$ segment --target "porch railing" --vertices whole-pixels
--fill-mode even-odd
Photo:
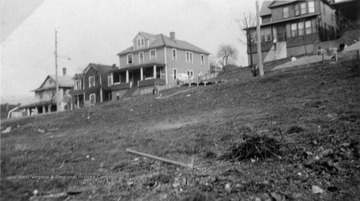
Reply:
[[[164,79],[159,79],[157,78],[155,79],[139,80],[138,83],[138,87],[154,86],[155,84],[158,85],[165,85],[166,83]]]
[[[128,89],[132,87],[132,82],[128,82],[130,83],[115,83],[112,85],[111,86],[111,90],[119,90]]]

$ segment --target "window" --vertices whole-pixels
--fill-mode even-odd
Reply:
[[[299,36],[304,35],[304,22],[299,22],[298,25],[298,34]]]
[[[301,14],[306,14],[307,12],[306,2],[304,2],[300,4]]]
[[[312,33],[311,26],[311,21],[306,21],[305,24],[306,34],[311,34]]]
[[[177,69],[174,68],[173,71],[173,79],[177,79]]]
[[[75,80],[75,84],[74,88],[75,90],[79,90],[82,89],[82,80]]]
[[[193,63],[193,53],[191,52],[185,52],[186,56],[186,62],[189,63]]]
[[[310,13],[314,13],[315,12],[315,8],[314,1],[309,1],[308,4],[308,12]]]
[[[138,48],[142,47],[140,45],[140,43],[141,42],[139,38],[137,41],[138,46],[137,44]]]
[[[271,29],[262,29],[261,32],[261,39],[263,42],[266,41],[270,41],[271,39]]]
[[[201,64],[201,65],[205,65],[205,56],[201,54],[200,56]]]
[[[283,18],[288,18],[289,16],[289,7],[284,7],[283,10]]]
[[[189,70],[186,71],[189,78],[192,78],[194,75],[193,71]]]
[[[139,52],[139,63],[144,63],[144,52]]]
[[[113,75],[109,75],[108,78],[108,87],[109,87],[113,84],[112,79],[113,81],[112,76]]]
[[[296,37],[297,35],[297,23],[293,23],[292,25],[291,23],[291,31],[292,37]]]
[[[89,95],[91,96],[89,97],[90,101],[91,104],[95,104],[96,102],[96,94],[94,93]]]
[[[90,76],[89,79],[89,88],[94,87],[95,87],[95,76]]]
[[[301,5],[297,4],[295,6],[295,16],[298,16],[300,13],[300,6]]]
[[[172,49],[172,58],[173,60],[177,60],[177,53],[176,49]]]
[[[128,54],[127,57],[127,64],[132,64],[133,62],[133,54]]]
[[[116,74],[114,75],[113,75],[112,79],[112,83],[115,84],[120,84],[121,80],[121,75],[120,74]]]
[[[141,39],[141,46],[144,47],[145,45],[144,39]]]
[[[156,58],[156,50],[154,49],[152,50],[150,50],[150,60],[155,60]]]

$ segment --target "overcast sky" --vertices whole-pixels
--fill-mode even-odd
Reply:
[[[32,90],[40,86],[48,74],[55,74],[54,41],[56,28],[58,32],[59,74],[63,67],[67,67],[68,74],[72,76],[86,67],[88,63],[114,64],[119,65],[119,60],[116,54],[130,46],[132,40],[139,31],[155,34],[161,33],[167,35],[173,30],[176,34],[176,38],[187,41],[215,55],[220,44],[230,44],[237,48],[239,52],[237,64],[242,65],[247,65],[246,47],[239,42],[238,38],[243,36],[235,20],[241,17],[244,12],[255,11],[255,0],[75,0],[71,1],[57,0],[1,0],[2,11],[6,8],[6,12],[1,13],[1,29],[7,28],[7,33],[1,32],[1,103],[8,102],[12,103],[23,102],[24,98],[34,97]],[[21,17],[26,20],[19,23]],[[9,28],[9,24],[16,28]]]

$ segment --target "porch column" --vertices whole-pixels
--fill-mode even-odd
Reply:
[[[129,72],[130,71],[126,70],[126,83],[130,82],[129,81]]]
[[[80,102],[79,97],[80,99],[79,95],[75,96],[77,97],[77,101],[76,105],[77,103],[77,108],[80,108]]]
[[[153,74],[154,72],[153,77],[156,78],[156,65],[154,65],[153,70]]]
[[[43,113],[46,113],[45,106],[42,106]]]
[[[141,66],[140,71],[140,80],[143,80],[143,68]]]
[[[39,108],[37,107],[35,107],[35,110],[36,114],[39,114]]]
[[[101,87],[100,89],[100,101],[102,104],[103,100],[103,91]]]

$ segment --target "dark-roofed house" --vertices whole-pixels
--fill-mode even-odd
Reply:
[[[38,114],[40,114],[57,111],[56,101],[58,97],[60,101],[59,111],[70,109],[69,93],[73,85],[72,77],[66,74],[66,70],[64,67],[62,76],[58,76],[59,94],[60,95],[56,96],[56,79],[54,75],[48,75],[39,88],[34,90],[36,99],[38,100],[37,102],[20,106],[19,108],[25,111],[28,116]]]
[[[111,87],[113,100],[121,97],[128,96],[135,94],[141,94],[150,93],[154,87],[154,85],[158,85],[160,90],[164,88],[172,87],[177,85],[177,78],[180,73],[187,74],[189,78],[196,80],[198,76],[209,72],[210,68],[208,52],[188,42],[176,39],[175,32],[171,32],[169,37],[162,34],[155,35],[143,32],[139,32],[132,41],[133,45],[117,54],[120,60],[120,69],[114,70],[109,78],[108,77]]]
[[[275,0],[271,1],[264,1],[260,10],[261,24],[261,45],[262,57],[265,62],[282,59],[293,56],[312,54],[316,53],[318,49],[317,49],[315,44],[324,41],[336,39],[338,34],[338,27],[336,21],[335,11],[332,7],[329,0],[290,0],[284,1]],[[258,64],[256,27],[253,27],[246,30],[252,35],[248,39],[253,41],[252,45],[247,51],[250,62],[251,56],[255,64]],[[275,38],[277,42],[276,49],[273,44]]]
[[[74,87],[70,92],[72,96],[72,101],[76,109],[77,108],[82,107],[87,101],[91,104],[99,103],[104,101],[111,100],[111,92],[110,87],[108,84],[108,75],[114,70],[119,69],[115,65],[109,66],[111,65],[106,65],[90,63],[83,71],[81,74],[76,74],[73,78],[73,83]]]

